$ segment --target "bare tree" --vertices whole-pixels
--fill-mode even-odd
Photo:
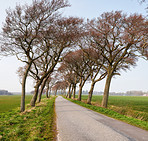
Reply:
[[[106,82],[105,86],[103,99],[102,102],[102,107],[107,107],[108,98],[109,94],[109,90],[112,77],[115,75],[119,75],[121,70],[125,70],[130,68],[130,66],[134,66],[135,65],[138,58],[138,53],[142,48],[146,48],[147,44],[148,43],[145,44],[143,36],[144,37],[146,33],[147,35],[145,28],[146,30],[146,19],[141,15],[134,14],[129,16],[126,15],[119,11],[114,11],[116,12],[107,12],[102,14],[97,20],[93,20],[89,22],[90,27],[90,31],[92,43],[93,47],[99,51],[105,60],[105,62],[102,67],[106,70],[107,74]]]
[[[44,39],[49,50],[47,60],[48,66],[46,70],[40,78],[40,79],[36,84],[35,88],[35,92],[30,104],[32,105],[30,106],[35,106],[36,98],[37,100],[39,86],[40,86],[45,78],[52,73],[54,69],[59,61],[61,57],[61,54],[68,48],[75,45],[77,41],[83,34],[83,19],[71,17],[67,18],[60,18],[55,22],[53,27],[52,28],[52,33],[50,27],[44,34],[46,35]],[[46,57],[45,58],[46,60]],[[43,64],[44,66],[44,63]]]
[[[81,101],[81,99],[82,89],[85,83],[88,79],[90,76],[92,69],[93,64],[94,62],[89,59],[83,51],[81,48],[80,50],[79,50],[72,52],[67,53],[63,59],[63,62],[67,68],[68,67],[71,71],[71,72],[73,71],[79,78],[79,89],[78,100]]]
[[[58,15],[57,11],[62,8],[69,6],[68,2],[63,0],[53,0],[50,2],[47,0],[34,0],[32,4],[30,5],[25,5],[23,6],[17,5],[15,9],[14,10],[8,9],[7,12],[7,16],[3,27],[3,31],[1,34],[1,40],[2,44],[1,51],[7,54],[8,55],[15,55],[18,59],[19,60],[25,63],[26,63],[27,66],[23,76],[22,83],[22,92],[21,107],[21,111],[25,111],[25,87],[27,75],[33,62],[43,55],[47,50],[49,48],[46,48],[44,40],[43,41],[44,35],[44,31],[49,28]]]
[[[87,43],[86,47],[89,46],[87,47],[89,48],[85,48],[85,43],[84,46],[81,46],[81,47],[83,51],[86,55],[87,57],[90,61],[92,66],[89,68],[91,69],[90,74],[91,85],[88,96],[87,103],[87,104],[91,104],[91,101],[94,88],[96,83],[100,81],[105,78],[107,74],[105,68],[104,70],[103,66],[105,63],[105,59],[102,57],[101,52],[100,53],[98,49],[97,51],[94,47],[94,43],[92,48],[92,44],[89,36],[88,34],[88,38],[85,39]],[[90,43],[89,41],[90,39]]]
[[[52,88],[52,89],[55,93],[55,97],[57,94],[58,90],[62,90],[61,91],[66,89],[68,85],[65,81],[57,81],[53,87]]]
[[[52,80],[52,77],[49,77],[47,80],[45,86],[46,84],[46,98],[50,98],[50,94],[51,90],[49,84]]]
[[[47,80],[49,79],[50,75],[45,78],[44,79],[41,85],[40,90],[38,96],[39,94],[38,99],[37,103],[38,101],[38,103],[41,102],[41,97],[43,92],[46,85]]]
[[[65,62],[62,62],[59,68],[58,69],[58,70],[61,74],[63,78],[63,81],[67,82],[69,86],[69,89],[67,95],[68,98],[71,98],[72,93],[73,94],[73,98],[75,98],[76,90],[76,86],[79,81],[78,77],[79,77],[72,69],[72,68],[67,65],[70,65]],[[71,90],[72,87],[72,92]]]

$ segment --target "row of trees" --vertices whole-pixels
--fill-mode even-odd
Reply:
[[[86,81],[91,81],[91,86],[87,102],[90,104],[94,87],[97,82],[102,80],[102,79],[106,78],[103,100],[102,101],[102,107],[107,107],[108,98],[109,94],[109,90],[112,78],[116,75],[120,75],[121,70],[128,70],[131,66],[135,66],[137,61],[139,57],[143,57],[148,60],[148,44],[147,40],[148,34],[148,25],[146,19],[140,15],[136,15],[136,14],[128,16],[123,14],[119,11],[111,12],[103,14],[96,20],[87,21],[86,28],[87,33],[83,37],[81,41],[79,41],[78,45],[81,49],[74,51],[68,52],[63,58],[59,71],[63,74],[65,74],[64,79],[68,82],[69,86],[69,90],[67,95],[70,99],[73,90],[73,97],[75,98],[75,87],[78,82],[79,84],[79,89],[78,100],[81,100],[82,89]]]
[[[0,51],[1,55],[14,55],[21,61],[25,63],[24,67],[19,68],[18,73],[21,78],[22,90],[21,111],[25,111],[25,90],[26,80],[28,76],[32,77],[35,81],[34,92],[30,105],[34,107],[38,96],[38,102],[40,102],[42,93],[46,86],[46,94],[48,98],[48,91],[52,89],[56,91],[59,89],[64,90],[69,87],[68,96],[70,98],[73,91],[73,97],[75,98],[76,85],[79,83],[79,89],[78,100],[81,100],[82,89],[87,80],[91,81],[91,87],[87,103],[91,103],[91,98],[95,84],[105,78],[106,80],[102,105],[103,107],[107,107],[107,104],[111,80],[114,75],[119,75],[121,70],[125,70],[136,64],[139,56],[141,56],[146,59],[148,58],[148,42],[147,44],[148,23],[146,19],[141,15],[134,14],[129,16],[125,15],[120,11],[103,13],[101,16],[96,19],[85,22],[82,18],[71,17],[67,18],[62,16],[59,10],[66,7],[70,6],[68,1],[60,0],[54,0],[50,1],[46,0],[34,0],[32,5],[16,6],[15,10],[7,9],[7,14],[0,40],[1,44]]]

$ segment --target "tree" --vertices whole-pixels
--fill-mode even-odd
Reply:
[[[44,33],[54,21],[59,15],[57,12],[60,9],[69,6],[68,2],[63,0],[53,0],[50,2],[47,0],[34,0],[32,4],[30,6],[28,5],[20,6],[19,4],[14,10],[8,9],[7,12],[7,16],[3,27],[3,31],[1,34],[1,40],[2,44],[1,51],[7,54],[8,55],[15,55],[18,59],[19,60],[25,63],[26,63],[27,66],[23,76],[22,83],[22,90],[21,107],[21,111],[25,111],[25,87],[27,75],[33,62],[43,55],[47,50],[49,48],[45,48],[45,43],[43,39],[44,37]]]
[[[45,78],[44,79],[40,87],[40,90],[38,96],[39,94],[38,99],[37,103],[38,101],[38,103],[41,102],[41,97],[43,92],[46,85],[47,80],[49,79],[50,75]]]
[[[107,74],[105,70],[104,68],[103,70],[103,65],[105,64],[105,60],[101,55],[98,49],[97,51],[94,47],[94,45],[92,48],[91,39],[90,41],[90,37],[89,34],[87,38],[84,39],[87,40],[85,43],[87,42],[87,45],[84,44],[84,47],[82,44],[81,47],[83,51],[86,55],[89,60],[90,60],[91,64],[93,64],[90,68],[90,75],[91,85],[88,96],[87,103],[87,104],[91,104],[91,101],[93,92],[95,85],[98,81],[100,81],[105,78]],[[88,45],[88,48],[85,48],[85,46],[87,47]]]
[[[78,77],[79,77],[72,69],[70,66],[67,66],[70,64],[63,61],[60,65],[60,68],[59,66],[58,70],[61,74],[63,78],[63,81],[67,82],[69,86],[68,85],[69,89],[66,97],[71,98],[72,93],[73,91],[73,98],[75,98],[76,88],[76,86],[79,81]],[[72,92],[71,90],[72,88]]]
[[[50,76],[47,80],[46,85],[46,98],[50,98],[50,94],[51,90],[49,84],[51,82],[52,78]]]
[[[109,90],[112,77],[115,75],[119,75],[121,70],[125,70],[130,68],[130,66],[134,66],[135,65],[138,58],[139,49],[140,51],[148,45],[144,43],[144,37],[147,31],[145,29],[147,25],[146,24],[146,19],[141,15],[134,14],[129,16],[128,16],[124,14],[123,15],[121,11],[117,11],[113,12],[107,12],[102,14],[97,20],[93,20],[89,22],[90,27],[90,31],[92,44],[94,48],[101,52],[102,57],[105,59],[105,63],[103,64],[103,68],[106,70],[107,74],[106,82],[105,86],[103,99],[102,102],[102,107],[107,107],[108,98],[109,94]]]
[[[57,95],[57,91],[60,90],[61,90],[61,91],[66,89],[68,85],[65,81],[57,81],[53,87],[52,88],[53,91],[55,91],[55,97]]]
[[[67,82],[68,86],[69,89],[66,97],[71,98],[71,97],[73,93],[73,98],[75,98],[76,88],[76,84],[78,83],[78,79],[76,74],[72,72],[65,74],[64,77],[64,81]]]
[[[79,78],[79,89],[78,100],[81,101],[81,99],[82,89],[85,83],[88,79],[90,76],[90,74],[92,70],[93,62],[89,59],[88,58],[85,53],[84,53],[82,49],[80,49],[73,52],[70,52],[65,55],[63,59],[63,61],[66,67],[68,67],[71,71],[72,72],[76,73]]]
[[[83,24],[83,19],[71,17],[67,18],[60,18],[55,22],[53,27],[49,28],[44,34],[45,35],[46,35],[44,39],[46,43],[47,48],[48,46],[47,58],[45,56],[44,59],[48,59],[47,60],[46,64],[48,65],[46,70],[40,78],[40,79],[36,84],[35,88],[35,92],[31,101],[31,106],[35,106],[36,98],[37,100],[39,86],[40,86],[45,78],[52,73],[54,69],[59,61],[63,52],[68,48],[75,45],[77,41],[83,34],[83,27],[82,22]],[[44,61],[43,60],[43,65],[45,65]],[[50,29],[52,28],[52,30]]]

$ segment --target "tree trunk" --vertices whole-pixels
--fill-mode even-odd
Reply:
[[[41,88],[39,93],[38,102],[37,100],[38,103],[41,102],[41,98],[43,91],[45,87],[46,82],[48,78],[48,77],[44,79],[42,83]]]
[[[82,86],[80,84],[79,86],[79,90],[78,97],[78,101],[81,101],[82,90]]]
[[[39,81],[38,83],[36,83],[34,94],[31,100],[30,104],[33,108],[35,105],[35,103],[37,99],[39,89],[40,85]]]
[[[37,81],[37,85],[36,83],[34,94],[31,100],[30,104],[33,108],[35,105],[35,103],[37,99],[38,93],[39,88],[43,81],[46,77],[50,76],[51,72],[52,74],[53,69],[53,68],[49,70],[51,71],[49,71],[43,75],[39,81],[38,83]]]
[[[49,90],[49,84],[47,85],[46,94],[46,98],[49,98],[49,94],[48,96]]]
[[[76,85],[74,83],[73,90],[73,99],[75,99],[76,89]]]
[[[24,75],[22,81],[22,91],[21,102],[21,106],[20,110],[21,112],[25,111],[25,92],[26,86],[25,88],[26,84],[26,81],[28,73],[32,64],[32,62],[30,62],[27,67],[24,73]]]
[[[46,77],[43,81],[41,86],[41,90],[39,94],[38,101],[39,103],[41,101],[41,97],[44,89],[47,81],[49,77],[50,76]]]
[[[80,78],[79,90],[78,97],[78,101],[81,101],[82,90],[84,82],[82,85],[82,78]]]
[[[105,85],[104,93],[102,103],[102,107],[107,108],[108,101],[109,93],[110,83],[111,85],[112,74],[108,74],[107,77]]]
[[[71,84],[69,84],[69,88],[67,96],[69,98],[71,98],[70,94],[71,92]]]
[[[73,91],[73,87],[72,85],[71,90],[69,96],[69,98],[71,98]]]
[[[51,88],[49,88],[49,97],[50,99],[51,92]]]
[[[78,101],[81,101],[82,89],[83,88],[80,84],[79,86],[79,90],[78,97]]]
[[[87,101],[87,104],[91,104],[91,102],[93,91],[94,90],[95,82],[93,80],[91,86],[89,93]]]

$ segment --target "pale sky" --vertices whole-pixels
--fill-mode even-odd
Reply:
[[[145,9],[146,5],[146,4],[139,5],[138,0],[69,0],[71,7],[67,8],[63,10],[63,15],[68,16],[76,16],[81,17],[86,19],[88,18],[90,19],[98,17],[104,12],[108,12],[117,10],[121,10],[125,13],[129,14],[136,13],[140,13],[146,16],[147,14]],[[136,67],[131,69],[126,72],[121,72],[121,76],[117,76],[112,80],[111,87],[110,91],[119,92],[125,92],[131,90],[135,90],[148,91],[148,61],[146,61],[142,59],[141,58],[138,62]],[[10,92],[21,92],[21,85],[19,81],[19,79],[16,73],[18,67],[25,65],[23,64],[14,57],[10,57],[8,58],[2,58],[0,61],[0,90],[4,89],[9,91]],[[0,0],[0,32],[2,27],[2,22],[4,22],[6,14],[5,15],[5,10],[10,7],[14,8],[17,2],[17,4],[31,3],[33,1],[31,0]],[[102,91],[104,90],[104,86],[105,80],[102,80],[104,81],[98,83],[95,87],[96,92],[97,91]],[[27,85],[27,91],[31,91],[33,90],[33,86],[32,81],[28,78]],[[90,84],[87,83],[84,87],[85,90],[89,90]]]

